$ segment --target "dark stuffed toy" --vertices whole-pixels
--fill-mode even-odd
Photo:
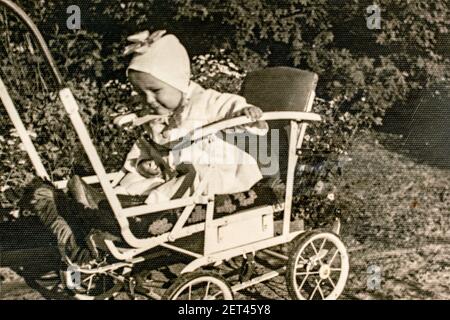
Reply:
[[[67,255],[73,262],[82,264],[93,259],[90,251],[85,244],[84,240],[90,231],[83,220],[79,218],[78,211],[83,210],[83,206],[69,197],[62,191],[57,189],[49,182],[39,178],[35,178],[25,189],[21,200],[19,203],[20,210],[27,210],[36,214],[45,227],[47,227],[55,237],[57,241],[59,250],[62,256]]]

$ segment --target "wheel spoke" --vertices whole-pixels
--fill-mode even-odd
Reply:
[[[325,237],[319,249],[319,254],[322,254],[322,250],[324,250],[324,247],[327,241],[327,240]],[[318,258],[320,259],[319,260],[322,266],[323,264],[322,259],[323,258],[328,254],[329,250],[326,250],[326,251],[322,258]]]
[[[333,280],[329,277],[327,278],[333,287],[333,289],[337,287],[336,286]]]
[[[309,276],[314,275],[316,276],[319,275],[319,272],[317,271],[313,272],[307,272],[306,271],[305,276],[302,281],[300,285],[299,286],[297,291],[300,293],[301,288],[302,289],[306,282]],[[300,275],[304,275],[301,273],[299,273],[295,276]],[[315,281],[317,281],[316,279]]]
[[[334,261],[334,260],[336,257],[337,253],[339,253],[339,251],[337,247],[336,250],[331,259],[329,263],[327,264],[331,266]]]
[[[305,264],[309,263],[308,262],[308,260],[304,258],[300,253],[298,256],[299,260],[300,258],[304,263]]]
[[[319,252],[321,252],[324,247],[325,244],[327,240],[325,237],[319,249]]]
[[[339,268],[330,268],[330,271],[340,271],[343,269]]]
[[[306,263],[304,264],[298,265],[296,266],[296,270],[301,269],[301,270],[305,269],[305,265],[308,265]]]
[[[317,286],[316,284],[316,286],[311,294],[311,297],[310,295],[309,300],[312,300],[316,292],[320,285],[320,281]],[[316,282],[317,284],[317,281]]]
[[[325,298],[322,290],[320,286],[320,282],[321,281],[317,282],[317,279],[316,281],[318,290],[323,300],[325,300]]]
[[[208,296],[210,284],[210,281],[208,281],[207,286],[205,290],[204,301]]]
[[[296,276],[305,275],[309,276],[310,275],[315,275],[319,274],[319,271],[315,271],[311,272],[308,271],[304,272],[300,272],[296,273]]]
[[[91,279],[89,280],[87,292],[89,293],[90,292],[93,280],[93,276],[89,278]]]
[[[82,280],[83,283],[88,281],[92,281],[90,280],[96,275],[94,274],[91,275]]]
[[[313,241],[311,241],[310,244],[314,251],[317,256],[318,254],[318,252],[315,246]]]
[[[309,275],[310,274],[307,274],[302,281],[298,288],[298,292],[300,295],[300,291],[303,287]]]
[[[310,244],[313,249],[315,253],[314,261],[315,259],[315,261],[319,261],[320,265],[324,265],[323,264],[321,260],[320,255],[321,250],[318,251],[315,245],[314,246],[314,241],[311,241]]]

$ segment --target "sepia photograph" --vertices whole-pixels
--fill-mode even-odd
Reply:
[[[251,304],[223,305],[221,309],[184,302],[173,314],[212,317],[216,315],[275,315],[269,300],[450,300],[450,2],[441,0],[0,0],[0,300],[237,300]]]

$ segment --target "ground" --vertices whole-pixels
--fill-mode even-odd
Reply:
[[[450,266],[448,262],[450,258],[450,171],[425,165],[419,165],[404,156],[387,150],[401,143],[400,137],[381,134],[374,137],[364,137],[356,143],[355,148],[351,153],[352,160],[342,178],[343,189],[347,189],[346,198],[352,205],[353,211],[344,223],[343,238],[349,247],[352,270],[344,297],[362,299],[450,299]],[[378,266],[381,271],[381,282],[378,290],[370,290],[370,266]]]
[[[450,299],[450,214],[450,170],[422,164],[396,152],[392,151],[402,141],[399,136],[383,133],[372,133],[361,136],[355,143],[349,154],[350,159],[337,183],[339,187],[335,202],[343,209],[342,238],[349,251],[351,269],[346,287],[342,299]],[[0,268],[1,281],[0,299],[43,299],[40,294],[25,284],[21,277],[7,268]],[[282,299],[287,298],[284,280],[280,277],[255,287],[256,291],[247,291],[242,295],[238,294],[237,299],[259,298]]]

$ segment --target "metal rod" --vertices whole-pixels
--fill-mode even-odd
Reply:
[[[15,128],[16,129],[25,149],[29,156],[38,176],[44,179],[51,180],[43,164],[41,159],[38,154],[35,147],[32,142],[16,108],[15,107],[13,102],[2,79],[0,77],[0,97],[2,102],[5,107],[8,114],[12,121]]]
[[[266,249],[261,251],[267,254],[280,259],[288,261],[286,260],[290,259],[286,256],[282,254],[281,254],[269,249]]]
[[[291,214],[292,204],[293,190],[295,171],[298,158],[296,154],[297,141],[298,135],[298,123],[295,121],[290,121],[290,134],[289,145],[288,166],[286,184],[285,205],[284,209],[283,224],[282,234],[285,235],[289,234]]]
[[[283,266],[283,267],[254,278],[248,281],[232,286],[231,288],[233,292],[237,292],[246,288],[265,281],[269,280],[282,274],[286,271],[286,266]]]
[[[202,255],[189,251],[173,245],[166,243],[162,243],[161,246],[169,249],[175,251],[197,258],[203,257],[202,256]]]
[[[60,73],[44,39],[41,33],[37,27],[28,15],[16,4],[9,0],[0,0],[0,5],[4,6],[16,14],[26,25],[30,30],[33,35],[36,39],[45,57],[51,68],[53,74],[57,82],[60,89],[64,87],[64,82],[62,77]]]
[[[145,260],[144,259],[140,257],[132,260],[128,262],[121,262],[109,265],[102,267],[90,269],[82,268],[81,267],[76,270],[78,271],[85,274],[93,274],[109,272],[124,267],[131,267],[135,263],[143,262]]]
[[[119,213],[122,208],[120,201],[114,191],[100,158],[84,123],[78,110],[79,108],[78,104],[69,88],[65,88],[59,91],[59,96],[70,119],[73,126],[96,175],[115,216],[120,224],[121,230],[129,230],[129,225],[128,220]],[[124,236],[126,242],[132,241],[136,239],[128,239]]]
[[[82,177],[83,181],[88,184],[94,184],[99,183],[98,177],[96,176],[84,176],[86,177]],[[59,189],[63,189],[67,187],[68,181],[69,180],[59,180],[61,181],[56,181],[52,183]],[[108,173],[107,175],[110,180],[113,180],[121,174],[121,171],[117,172]]]

